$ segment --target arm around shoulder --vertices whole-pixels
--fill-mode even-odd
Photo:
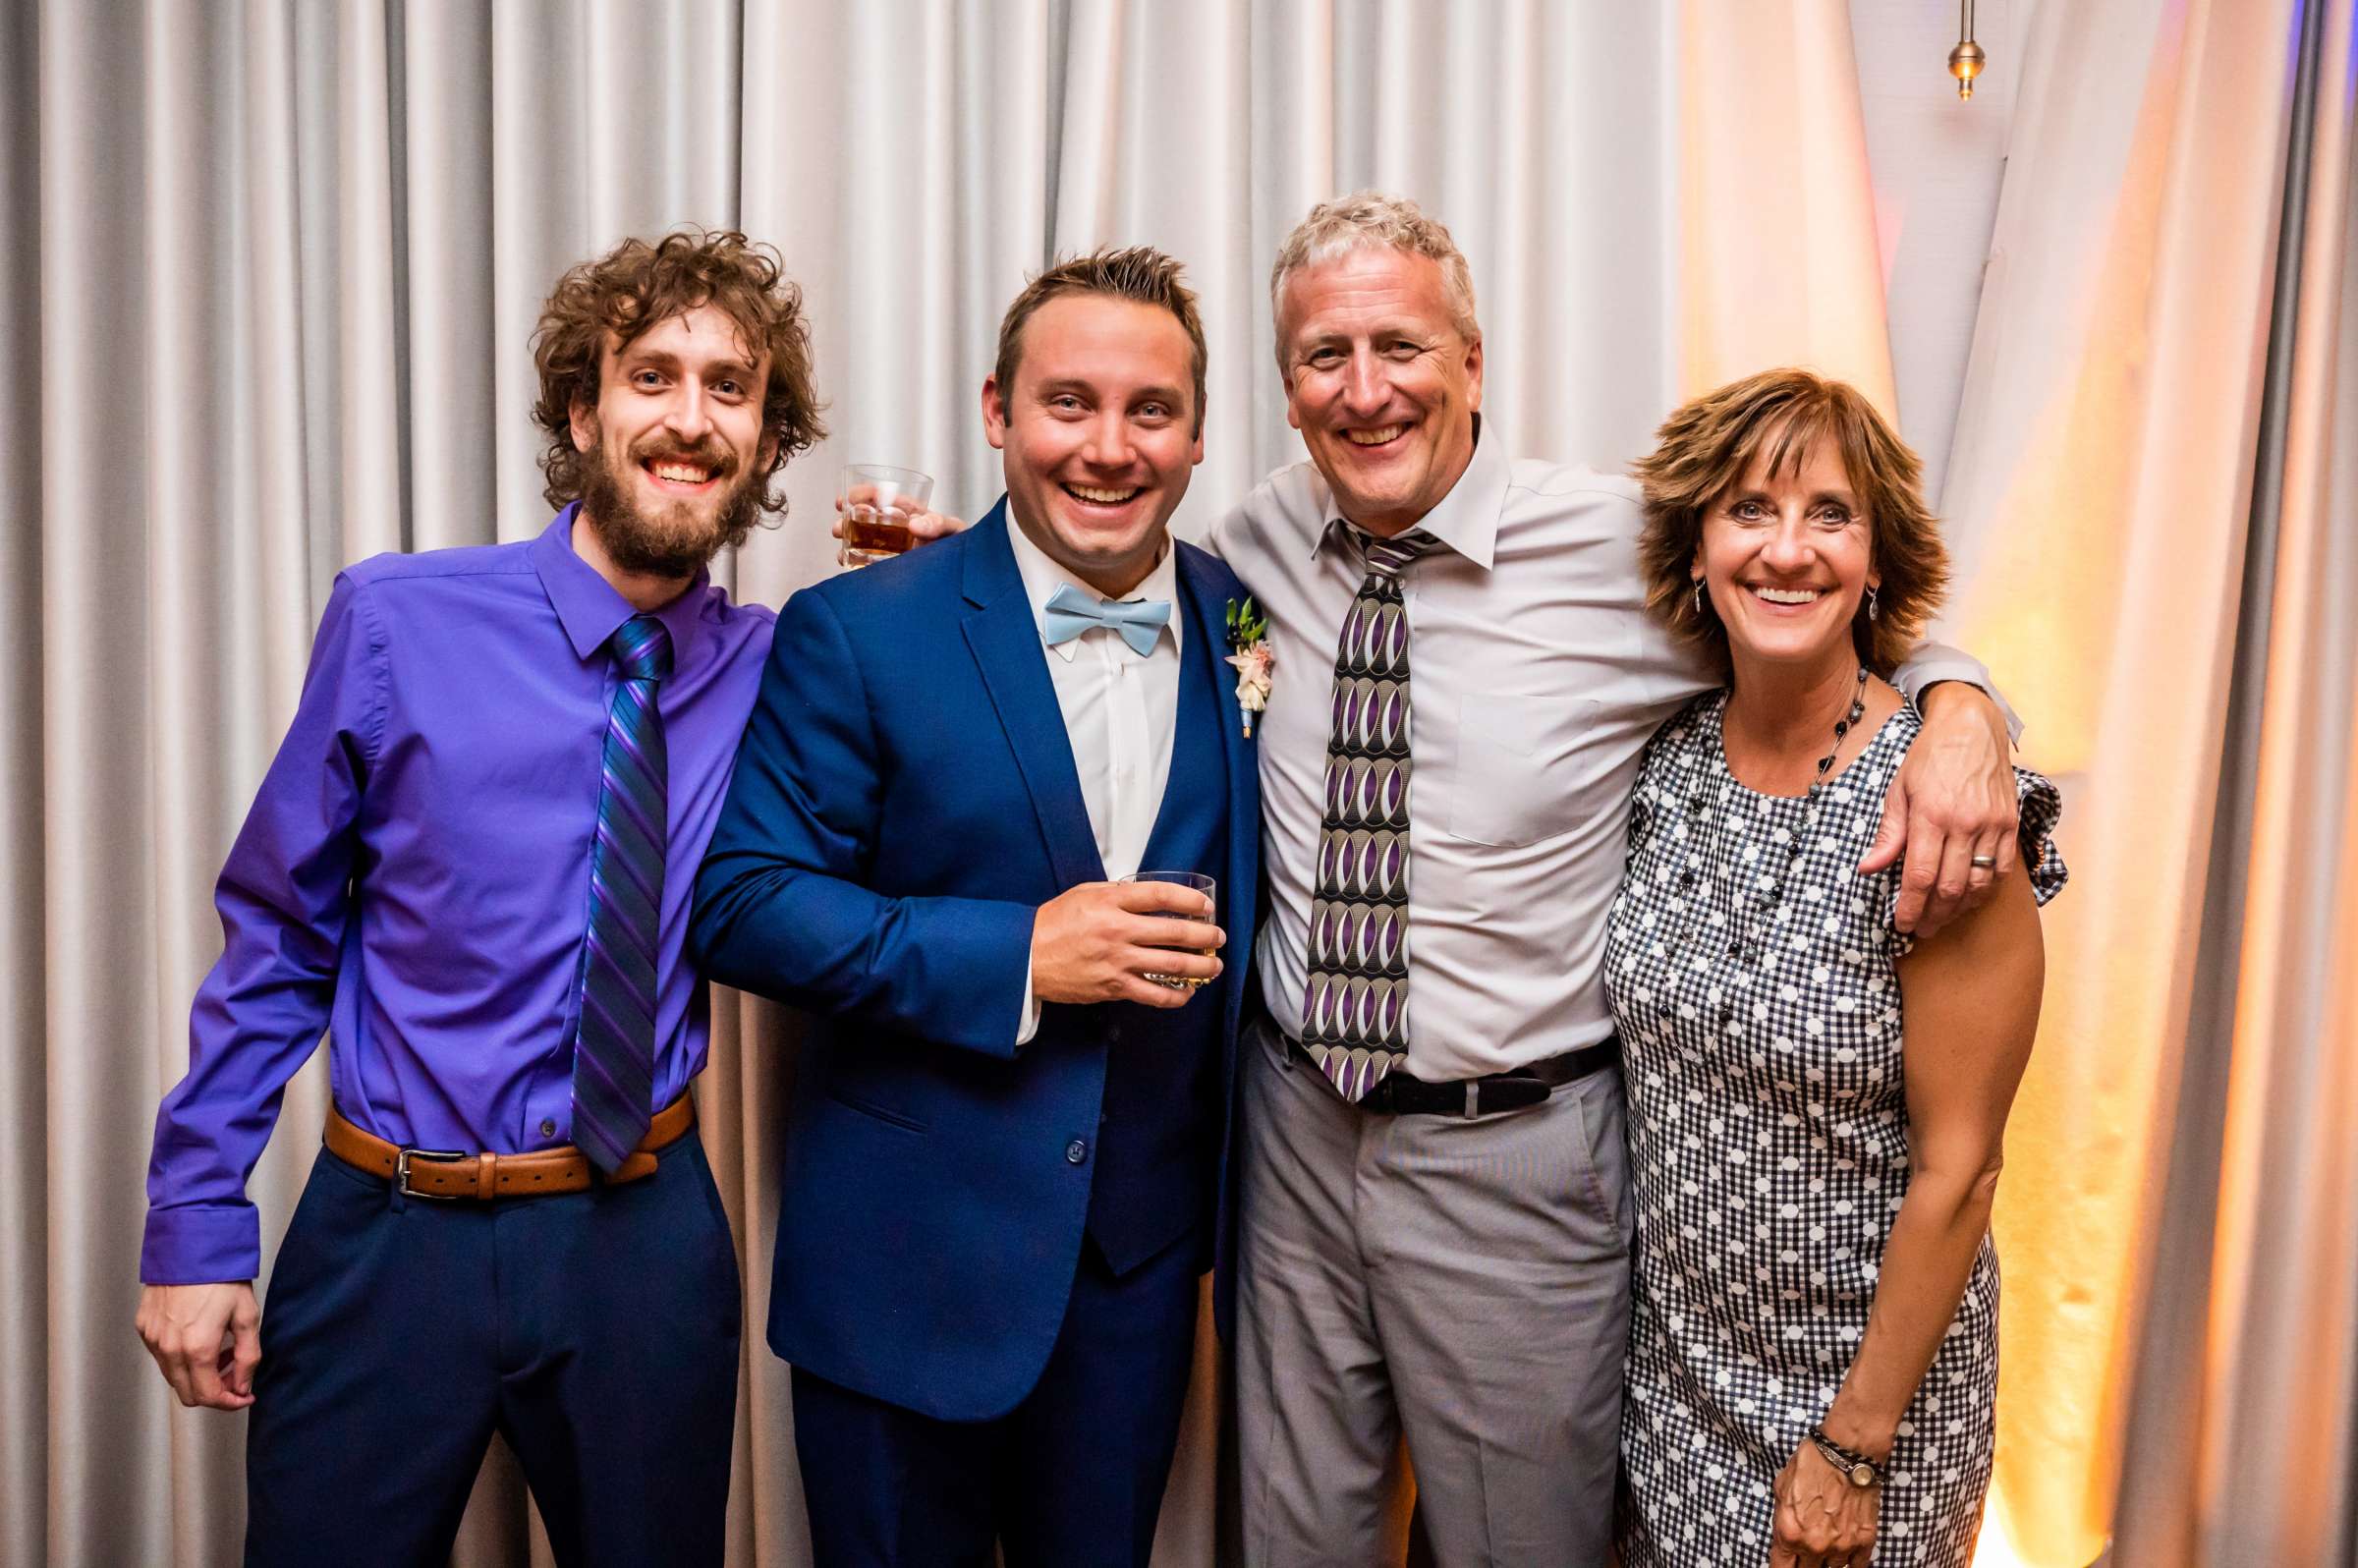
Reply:
[[[1987,702],[2004,728],[2010,744],[2019,745],[2024,725],[1992,679],[1986,666],[1968,653],[1947,644],[1928,641],[1918,644],[1893,674],[1892,683],[1926,718],[1933,716],[1933,704],[1954,696],[1968,696]],[[1943,685],[1954,685],[1959,691],[1934,699],[1935,690]]]
[[[1924,644],[1894,675],[1894,683],[1922,716],[1923,731],[1888,793],[1882,821],[1859,868],[1864,872],[1878,871],[1906,855],[1899,922],[1902,930],[1930,932],[1987,898],[1993,885],[2012,875],[2018,794],[2009,750],[2019,726],[2000,699],[1986,689],[1987,671],[1954,650]]]

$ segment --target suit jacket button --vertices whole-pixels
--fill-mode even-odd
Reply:
[[[539,1135],[544,1138],[549,1138],[555,1136],[557,1128],[553,1119],[543,1118],[538,1126]]]
[[[1088,1150],[1087,1143],[1080,1139],[1074,1139],[1067,1145],[1064,1152],[1068,1163],[1078,1166],[1086,1161]]]

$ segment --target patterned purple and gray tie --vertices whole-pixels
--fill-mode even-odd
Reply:
[[[1308,975],[1302,1038],[1307,1049],[1342,1096],[1356,1103],[1405,1061],[1409,1042],[1407,934],[1411,766],[1410,630],[1397,574],[1437,540],[1419,529],[1386,540],[1348,530],[1361,546],[1368,572],[1342,627],[1336,665],[1324,788],[1323,823],[1309,934]]]
[[[610,1174],[643,1141],[652,1115],[655,981],[658,924],[666,851],[667,753],[657,699],[660,683],[671,674],[672,650],[668,631],[660,621],[643,614],[627,620],[610,641],[618,676],[603,743],[600,795],[591,853],[589,920],[583,970],[581,1021],[573,1064],[574,1141],[600,1171]]]

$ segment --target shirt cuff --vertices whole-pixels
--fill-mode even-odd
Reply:
[[[252,1281],[258,1275],[260,1259],[258,1212],[252,1204],[150,1207],[147,1213],[140,1258],[140,1279],[143,1284],[170,1285]]]
[[[1036,1035],[1041,1020],[1041,1005],[1036,998],[1033,992],[1029,964],[1027,964],[1022,1004],[1022,1023],[1013,1042],[1019,1049],[1030,1042]]]
[[[2011,741],[2019,747],[2024,724],[1990,678],[1987,667],[1969,655],[1943,644],[1927,643],[1919,645],[1907,661],[1894,673],[1893,684],[1922,718],[1924,696],[1936,685],[1950,681],[1958,681],[1980,690],[1995,703],[2005,723]]]

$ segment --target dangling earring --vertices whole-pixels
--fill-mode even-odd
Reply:
[[[1867,599],[1867,612],[1868,618],[1872,623],[1880,618],[1879,588],[1871,586]]]
[[[1706,589],[1705,582],[1701,577],[1693,581],[1693,591],[1692,596],[1693,612],[1699,619],[1703,615]]]

